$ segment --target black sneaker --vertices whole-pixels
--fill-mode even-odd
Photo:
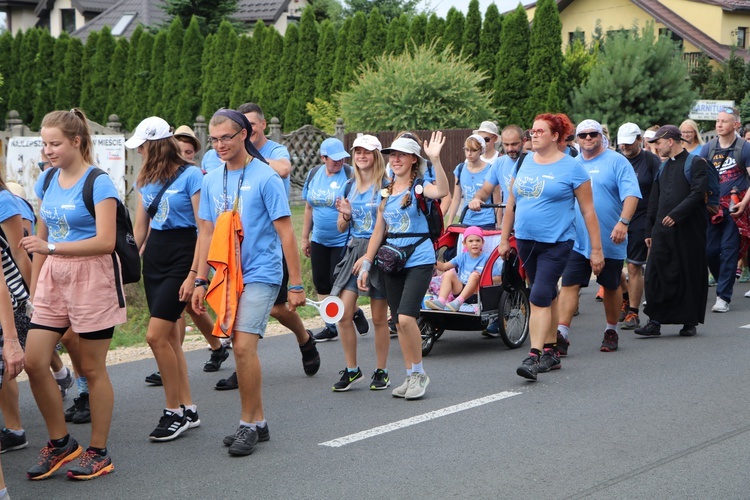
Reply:
[[[363,379],[363,375],[361,369],[357,368],[357,371],[353,373],[349,372],[347,368],[338,372],[342,375],[341,379],[333,385],[333,391],[338,392],[344,392],[349,390],[354,383],[359,381]]]
[[[270,433],[269,428],[267,423],[266,426],[262,427],[256,425],[256,430],[258,437],[258,442],[265,442],[270,440]],[[226,446],[231,446],[235,439],[236,434],[231,435],[227,436],[223,439],[223,444]]]
[[[73,415],[72,416],[71,421],[76,424],[91,423],[91,415],[89,401],[89,393],[81,393],[78,398],[74,399],[74,401],[78,401],[78,405]]]
[[[661,332],[660,331],[660,325],[650,320],[649,320],[645,326],[635,329],[633,333],[644,336],[660,336]]]
[[[204,364],[203,371],[206,372],[215,372],[219,370],[223,362],[229,357],[229,353],[226,348],[222,345],[219,349],[211,351],[210,359]]]
[[[370,387],[371,390],[383,390],[389,387],[390,381],[388,374],[385,370],[380,369],[376,369],[372,376]]]
[[[563,336],[560,331],[557,331],[556,342],[557,340],[557,350],[559,357],[563,357],[567,356],[569,347],[571,342]]]
[[[559,355],[552,349],[545,349],[542,355],[539,360],[538,367],[538,373],[543,373],[562,368],[561,367],[561,363]]]
[[[67,374],[65,378],[61,379],[56,379],[59,388],[63,399],[67,396],[69,390],[72,386],[74,381],[70,369],[66,368]]]
[[[0,431],[0,454],[10,451],[19,450],[27,447],[28,445],[25,432],[24,431],[19,435],[12,432],[5,428]]]
[[[187,420],[185,415],[180,415],[165,409],[163,415],[160,419],[158,424],[154,431],[149,436],[149,440],[161,442],[168,441],[175,439],[183,432],[189,428],[190,422]]]
[[[154,372],[146,377],[145,380],[146,383],[155,386],[162,386],[163,384],[160,372]]]
[[[618,335],[616,331],[611,329],[607,329],[604,334],[604,337],[600,349],[601,352],[615,352],[618,348]]]
[[[330,327],[326,326],[318,333],[313,336],[316,342],[324,342],[336,340],[338,339],[338,332],[329,328]]]
[[[27,471],[27,477],[32,480],[40,480],[48,478],[62,466],[78,457],[83,451],[75,439],[69,436],[67,445],[62,447],[54,447],[50,442],[41,450],[37,464]]]
[[[523,361],[521,366],[517,370],[517,374],[520,376],[530,380],[537,380],[537,376],[539,369],[539,356],[531,354]]]
[[[317,344],[310,330],[306,330],[309,336],[308,340],[304,345],[300,346],[302,357],[303,368],[306,375],[313,376],[317,373],[320,367],[320,356],[315,344]]]
[[[695,336],[697,333],[696,326],[694,325],[683,325],[683,328],[679,331],[679,335],[684,337],[688,337]]]
[[[368,334],[370,329],[369,323],[362,309],[359,308],[353,317],[354,324],[358,332],[362,337]]]
[[[251,454],[255,445],[259,442],[259,437],[257,431],[245,426],[239,426],[234,436],[234,440],[229,447],[228,452],[230,455],[237,456],[246,456]]]
[[[393,320],[392,316],[389,316],[388,320],[387,321],[390,335],[393,336],[398,334],[396,324]]]
[[[67,473],[67,478],[75,480],[89,480],[104,475],[108,474],[114,470],[113,464],[109,455],[102,455],[90,449],[82,455],[78,464],[70,468]]]
[[[197,412],[187,408],[182,404],[183,412],[188,423],[188,428],[190,429],[195,428],[200,426],[201,421]]]

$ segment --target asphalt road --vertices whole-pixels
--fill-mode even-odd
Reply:
[[[599,353],[604,323],[602,305],[593,301],[594,287],[583,291],[579,316],[574,319],[572,345],[560,371],[540,375],[538,383],[528,382],[514,374],[528,347],[510,352],[499,339],[485,339],[475,332],[446,332],[424,362],[432,381],[423,401],[407,401],[390,397],[390,391],[369,391],[367,381],[348,393],[332,393],[331,388],[344,364],[339,341],[320,345],[323,366],[317,376],[309,378],[303,375],[297,347],[291,334],[263,340],[264,396],[272,440],[259,444],[251,457],[230,457],[220,440],[236,428],[239,416],[238,392],[215,392],[214,383],[232,371],[231,357],[218,374],[202,373],[207,351],[189,352],[192,388],[203,424],[170,443],[150,443],[146,437],[159,420],[163,399],[162,389],[145,386],[143,379],[156,365],[151,359],[110,367],[117,401],[109,446],[115,465],[115,473],[83,484],[65,479],[63,472],[41,483],[24,479],[46,437],[27,384],[21,383],[22,409],[30,447],[2,455],[2,464],[13,499],[123,498],[134,499],[192,498],[197,499],[228,498],[522,498],[667,499],[750,498],[750,421],[748,417],[750,366],[747,361],[750,315],[750,300],[742,297],[748,285],[737,285],[730,313],[712,315],[713,291],[709,293],[707,322],[692,339],[677,336],[678,326],[665,326],[661,338],[638,338],[631,332],[621,332],[619,352]],[[368,379],[374,368],[373,334],[360,339],[360,364]],[[391,346],[390,366],[393,383],[398,386],[404,377],[400,352],[395,338]],[[88,443],[89,425],[72,425],[71,432],[84,446]]]

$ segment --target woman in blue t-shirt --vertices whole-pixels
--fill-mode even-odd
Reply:
[[[473,199],[476,192],[480,190],[488,173],[492,166],[481,159],[486,149],[486,143],[482,137],[476,134],[468,137],[465,142],[463,150],[465,154],[466,161],[458,165],[454,171],[455,181],[455,186],[450,207],[447,216],[447,224],[452,224],[460,209]],[[471,226],[475,226],[485,229],[496,229],[496,217],[495,210],[491,208],[485,208],[478,211],[468,210],[462,223]]]
[[[417,193],[429,199],[440,199],[448,193],[449,187],[439,156],[445,141],[441,132],[433,132],[429,143],[425,142],[425,153],[433,163],[436,178],[435,183],[425,182],[416,183],[417,179],[423,176],[426,160],[421,156],[419,143],[404,137],[395,140],[390,148],[382,151],[389,156],[392,174],[388,187],[382,190],[384,198],[379,208],[376,224],[358,276],[358,287],[367,291],[369,272],[382,243],[413,249],[401,271],[394,275],[386,275],[384,280],[387,300],[397,327],[399,340],[407,372],[407,380],[391,392],[394,397],[413,399],[422,397],[430,380],[423,369],[420,331],[416,321],[424,295],[429,286],[436,260],[426,217],[418,207]]]
[[[167,122],[158,117],[151,117],[142,121],[125,145],[131,149],[137,149],[143,160],[136,184],[138,196],[134,234],[139,249],[148,237],[148,242],[143,253],[143,269],[144,287],[151,317],[146,335],[146,339],[157,361],[165,393],[166,405],[159,423],[148,438],[153,441],[171,441],[186,430],[200,424],[196,407],[192,403],[186,363],[176,322],[181,316],[187,302],[192,294],[198,259],[196,250],[197,234],[197,214],[203,176],[200,170],[187,162],[181,155],[179,145],[173,135]]]
[[[345,255],[336,267],[332,294],[340,297],[344,303],[345,313],[338,326],[347,367],[341,372],[342,378],[332,386],[334,391],[348,391],[352,384],[364,378],[357,362],[357,343],[353,322],[358,295],[369,296],[375,333],[376,359],[376,369],[373,373],[370,386],[370,390],[385,390],[390,384],[386,366],[390,340],[387,322],[387,304],[382,282],[374,283],[372,274],[367,293],[358,289],[357,278],[377,217],[377,210],[382,199],[381,191],[385,184],[385,162],[380,152],[382,147],[380,141],[372,135],[363,135],[356,138],[352,147],[354,159],[354,177],[347,188],[348,196],[340,198],[335,203],[339,213],[337,222],[338,230],[343,234],[350,234]]]
[[[560,368],[560,360],[557,350],[557,285],[574,244],[575,200],[579,203],[591,241],[591,268],[596,275],[601,271],[604,263],[598,222],[594,210],[590,177],[577,160],[560,151],[558,147],[575,129],[569,118],[563,114],[541,114],[536,117],[530,132],[534,153],[528,155],[511,179],[509,197],[503,219],[499,253],[506,260],[510,254],[509,238],[514,227],[517,240],[518,252],[531,284],[530,300],[531,306],[530,326],[531,352],[517,370],[517,375],[536,381],[537,373]]]
[[[39,460],[27,473],[29,479],[46,479],[62,465],[80,456],[80,462],[66,472],[70,479],[89,479],[110,473],[114,468],[106,448],[113,408],[114,395],[106,367],[106,359],[115,326],[127,321],[123,288],[116,284],[116,273],[122,273],[113,255],[116,239],[116,214],[119,201],[116,187],[107,175],[96,175],[91,194],[84,194],[84,184],[93,167],[93,146],[86,118],[81,110],[49,112],[42,121],[41,134],[45,153],[53,167],[45,170],[35,185],[35,192],[40,201],[37,235],[24,237],[21,243],[26,251],[34,253],[32,278],[33,312],[28,336],[26,369],[33,393],[50,435],[49,443],[41,452]],[[88,380],[92,426],[90,446],[85,452],[68,433],[58,386],[49,368],[55,347],[69,327],[77,334],[82,375]],[[93,216],[86,206],[85,196],[91,196],[94,208]],[[48,188],[43,189],[49,175]]]

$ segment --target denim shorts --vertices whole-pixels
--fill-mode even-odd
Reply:
[[[371,284],[369,286],[369,291],[364,291],[360,290],[357,285],[357,275],[352,274],[347,282],[343,288],[344,290],[348,290],[358,294],[360,296],[368,296],[372,299],[379,300],[385,300],[386,298],[385,294],[376,288]]]
[[[280,285],[263,283],[250,283],[244,285],[244,290],[239,300],[238,309],[235,319],[233,331],[255,334],[263,338],[271,310],[279,293]]]

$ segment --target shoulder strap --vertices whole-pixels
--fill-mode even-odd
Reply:
[[[692,176],[691,174],[692,164],[696,157],[696,155],[692,153],[689,153],[684,165],[684,174],[688,184],[692,184]]]
[[[348,179],[346,184],[345,185],[344,194],[344,198],[348,198],[349,194],[351,191],[355,179],[353,177]]]
[[[306,181],[306,184],[310,182],[318,172],[321,168],[324,165],[318,165],[313,168],[313,169],[309,171]]]
[[[458,171],[458,173],[456,177],[456,185],[460,185],[460,179],[463,168],[465,164],[465,162],[461,162],[457,167]]]
[[[96,218],[93,192],[94,190],[95,179],[101,175],[107,175],[105,171],[95,166],[87,175],[83,186],[82,195],[85,206],[93,218]]]
[[[58,168],[57,167],[53,167],[46,170],[50,171],[49,172],[45,177],[43,182],[42,191],[42,199],[51,182],[55,172],[56,172]]]
[[[515,171],[514,173],[514,177],[517,177],[517,175],[524,160],[528,154],[527,152],[523,152],[519,157],[516,163]]]
[[[744,147],[747,142],[743,138],[739,137],[735,140],[734,157],[738,164],[742,156],[742,152]],[[746,178],[750,177],[750,173],[748,173],[747,169],[750,165],[744,165],[742,169]]]
[[[352,170],[351,166],[345,163],[344,162],[343,166],[347,179],[351,179],[352,177]]]
[[[709,148],[706,160],[710,163],[713,161],[713,157],[717,148],[718,142],[718,138],[711,139],[708,144]]]
[[[168,180],[165,184],[153,199],[146,210],[149,216],[153,219],[158,211],[158,207],[163,196],[166,191],[180,176],[186,169],[186,165],[181,165],[177,170],[174,176]]]

